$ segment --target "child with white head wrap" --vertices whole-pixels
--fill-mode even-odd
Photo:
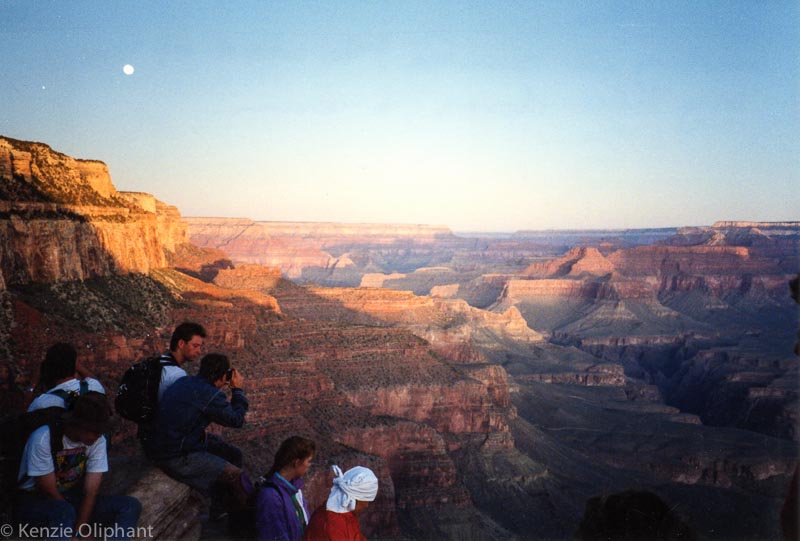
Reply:
[[[366,467],[358,466],[352,468],[343,474],[339,466],[333,465],[334,476],[333,485],[326,506],[327,510],[338,513],[345,513],[355,510],[357,500],[370,502],[375,500],[378,489],[378,480],[374,473]]]
[[[370,469],[361,466],[357,466],[343,473],[338,466],[333,466],[334,478],[332,487],[325,508],[321,507],[314,513],[304,534],[304,541],[366,541],[366,537],[361,533],[358,517],[362,510],[366,508],[376,498],[378,490],[378,479]]]

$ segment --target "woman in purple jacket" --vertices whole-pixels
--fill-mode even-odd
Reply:
[[[300,541],[308,523],[309,515],[301,490],[303,486],[302,476],[308,471],[316,451],[315,443],[311,440],[297,436],[292,436],[284,441],[278,449],[272,467],[265,477],[257,496],[256,505],[256,528],[259,541]]]

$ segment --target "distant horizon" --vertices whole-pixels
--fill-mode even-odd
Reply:
[[[777,220],[773,221],[755,220],[716,220],[709,224],[687,224],[659,227],[635,227],[625,228],[605,227],[583,228],[567,228],[521,229],[508,231],[492,230],[464,230],[456,229],[446,224],[437,224],[402,222],[359,222],[308,220],[279,220],[261,219],[239,216],[192,216],[181,214],[182,219],[248,220],[257,223],[296,224],[322,224],[353,226],[394,226],[440,228],[447,229],[455,235],[478,234],[512,235],[518,233],[546,233],[550,232],[563,233],[590,232],[630,232],[678,230],[684,228],[712,228],[718,223],[739,223],[756,224],[766,226],[779,226],[784,225],[800,227],[800,221],[794,220]]]
[[[741,220],[719,219],[707,224],[686,224],[663,226],[605,227],[561,228],[557,227],[535,228],[525,228],[513,230],[463,229],[457,229],[447,224],[403,222],[367,222],[289,219],[283,220],[253,218],[249,216],[199,215],[184,215],[179,206],[163,199],[157,194],[135,190],[121,189],[115,182],[109,166],[104,160],[95,158],[83,158],[67,154],[54,147],[47,142],[41,141],[26,140],[0,133],[0,137],[27,144],[40,144],[49,147],[53,152],[67,156],[78,161],[100,163],[109,168],[110,179],[117,192],[132,193],[142,193],[150,195],[163,203],[177,207],[183,218],[230,219],[247,220],[262,223],[328,224],[347,225],[415,226],[448,229],[455,235],[476,234],[509,235],[525,232],[577,232],[600,231],[607,232],[644,231],[678,229],[689,227],[713,227],[715,223],[726,222],[755,223],[764,225],[790,223],[800,225],[800,221],[794,220]]]
[[[355,0],[331,3],[242,0],[228,7],[202,0],[190,3],[73,1],[7,0],[0,4],[0,48],[4,53],[0,93],[8,104],[0,112],[0,132],[19,140],[39,141],[77,159],[101,161],[108,165],[114,183],[131,191],[152,193],[190,215],[259,216],[273,221],[438,224],[460,231],[509,232],[527,230],[640,229],[711,223],[721,216],[733,221],[789,221],[800,207],[800,65],[798,57],[800,2],[786,0],[767,3],[582,1],[544,2],[478,2],[447,0],[378,4]]]

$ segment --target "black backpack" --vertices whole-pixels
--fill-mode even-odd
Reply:
[[[122,417],[140,424],[147,423],[153,420],[157,407],[159,386],[160,386],[162,370],[164,366],[178,366],[178,363],[170,356],[164,355],[145,359],[129,367],[124,374],[118,389],[115,401],[115,410]]]

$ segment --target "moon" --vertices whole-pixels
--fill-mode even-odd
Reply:
[[[127,75],[131,75],[133,74],[135,70],[133,66],[129,64],[125,64],[122,69],[124,74]]]

